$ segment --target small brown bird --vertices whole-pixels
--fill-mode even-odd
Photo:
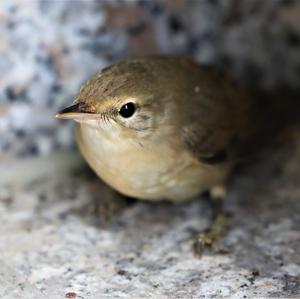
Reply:
[[[72,106],[61,111],[56,117],[66,119],[73,119],[77,122],[76,137],[80,150],[92,169],[108,184],[124,195],[147,200],[157,200],[166,199],[177,202],[192,198],[204,191],[208,191],[214,196],[222,197],[225,193],[226,181],[235,163],[255,150],[270,137],[275,126],[267,116],[267,105],[241,88],[237,87],[228,79],[207,67],[203,67],[188,58],[165,56],[157,56],[127,60],[104,69],[93,76],[81,89]]]
[[[125,195],[142,199],[157,200],[166,199],[177,201],[189,199],[204,191],[208,190],[214,193],[224,187],[234,161],[237,160],[250,143],[257,130],[257,120],[255,100],[243,91],[239,90],[221,76],[187,58],[161,56],[128,60],[104,69],[92,77],[81,89],[72,106],[60,112],[56,117],[77,120],[76,136],[79,148],[91,167],[106,183]]]

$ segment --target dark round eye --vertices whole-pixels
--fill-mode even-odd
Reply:
[[[119,113],[122,117],[127,118],[131,117],[134,113],[136,109],[135,104],[131,102],[125,104],[120,108]]]

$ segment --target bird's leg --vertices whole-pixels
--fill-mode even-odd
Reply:
[[[224,198],[226,194],[226,189],[222,186],[216,186],[210,190],[210,202],[212,206],[213,215],[212,216],[212,222],[209,228],[205,231],[197,235],[194,244],[195,253],[201,256],[206,249],[211,249],[215,252],[219,253],[220,252],[224,252],[218,245],[223,239],[229,227],[230,221],[230,215],[224,211]]]
[[[108,226],[112,222],[113,218],[129,206],[130,202],[131,202],[129,198],[124,196],[107,186],[105,188],[101,188],[101,193],[99,192],[97,196],[94,196],[94,212],[96,216],[100,226],[104,228]]]
[[[89,194],[88,199],[83,205],[78,208],[74,209],[74,212],[79,214],[82,216],[95,216],[96,224],[103,228],[105,228],[109,226],[116,215],[120,213],[130,205],[130,199],[122,195],[103,183],[97,179],[97,181],[93,181],[88,184],[87,194]]]
[[[227,190],[225,186],[223,185],[217,185],[213,187],[209,190],[209,192],[210,198],[213,199],[218,199],[222,200],[226,197],[227,193]]]

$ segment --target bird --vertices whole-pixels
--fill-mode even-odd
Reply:
[[[277,129],[279,125],[278,118],[270,118],[269,101],[255,96],[244,87],[237,84],[225,75],[211,67],[202,65],[188,57],[165,55],[151,56],[126,59],[101,70],[91,77],[81,88],[72,105],[60,111],[56,116],[61,119],[71,119],[76,121],[76,139],[80,150],[89,165],[101,179],[114,189],[127,196],[150,201],[167,200],[174,202],[181,202],[192,199],[205,192],[216,198],[226,197],[227,182],[235,165],[262,147]]]

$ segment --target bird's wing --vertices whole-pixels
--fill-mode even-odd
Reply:
[[[182,135],[184,142],[187,148],[192,155],[197,159],[202,162],[210,164],[216,164],[220,163],[229,162],[239,159],[243,156],[242,148],[244,148],[243,143],[239,139],[238,135],[231,131],[216,127],[208,127],[204,126],[196,128],[192,125],[183,127]]]
[[[203,127],[200,129],[196,128],[192,125],[183,127],[183,139],[187,148],[191,153],[194,157],[203,162],[210,163],[219,163],[224,162],[228,159],[227,155],[227,146],[225,146],[224,140],[222,140],[217,136],[221,133],[208,127]],[[221,135],[222,139],[225,135]]]
[[[182,129],[182,138],[186,147],[193,156],[200,161],[205,163],[212,164],[236,161],[240,160],[252,154],[255,146],[258,124],[258,119],[253,106],[254,102],[248,98],[243,97],[235,99],[210,99],[209,105],[201,105],[201,100],[196,110],[195,106],[195,113]]]

